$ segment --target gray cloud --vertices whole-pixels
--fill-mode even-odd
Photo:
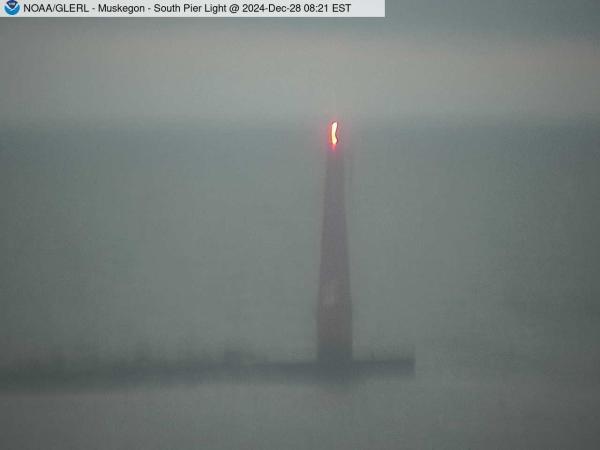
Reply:
[[[557,8],[548,8],[544,40],[540,36],[485,33],[473,34],[477,27],[461,26],[453,16],[455,10],[467,10],[483,22],[483,9],[459,5],[437,9],[430,6],[391,8],[388,19],[347,21],[274,21],[271,28],[255,22],[204,21],[201,28],[190,22],[152,21],[152,28],[139,21],[45,22],[33,27],[31,22],[10,22],[0,33],[4,45],[2,51],[0,116],[3,123],[101,122],[158,120],[223,121],[298,120],[304,117],[337,114],[378,120],[408,117],[519,116],[561,119],[600,115],[600,58],[597,44],[576,27],[553,30],[548,14],[558,14]],[[490,6],[486,14],[499,21]],[[436,19],[448,25],[433,25]],[[508,7],[511,15],[522,16]],[[571,14],[580,14],[576,7]]]

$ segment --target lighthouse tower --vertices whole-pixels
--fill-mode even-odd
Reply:
[[[321,249],[320,273],[317,308],[317,354],[319,364],[335,366],[352,362],[352,318],[348,253],[344,187],[344,171],[342,147],[338,141],[338,122],[333,122],[330,127],[329,140],[327,155]]]

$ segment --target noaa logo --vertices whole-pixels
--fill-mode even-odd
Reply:
[[[13,16],[19,13],[20,9],[20,5],[19,5],[17,0],[7,0],[6,4],[4,7],[4,11],[9,15]]]

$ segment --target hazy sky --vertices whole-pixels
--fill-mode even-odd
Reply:
[[[325,20],[145,20],[141,19],[95,20],[1,20],[0,77],[0,121],[3,126],[71,122],[170,120],[298,120],[304,117],[339,115],[349,117],[395,120],[404,117],[522,117],[558,120],[600,116],[600,8],[596,1],[449,1],[389,2],[387,19]]]

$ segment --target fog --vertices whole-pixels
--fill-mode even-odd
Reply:
[[[598,9],[592,2],[455,2],[389,5],[386,20],[203,21],[137,20],[1,21],[0,67],[0,368],[87,365],[219,358],[232,349],[273,360],[314,360],[327,124],[337,118],[346,166],[346,195],[355,356],[409,352],[415,357],[414,376],[337,385],[159,382],[125,387],[0,393],[1,446],[25,448],[140,448],[488,448],[596,448],[599,442],[600,306],[599,268],[600,76]]]

